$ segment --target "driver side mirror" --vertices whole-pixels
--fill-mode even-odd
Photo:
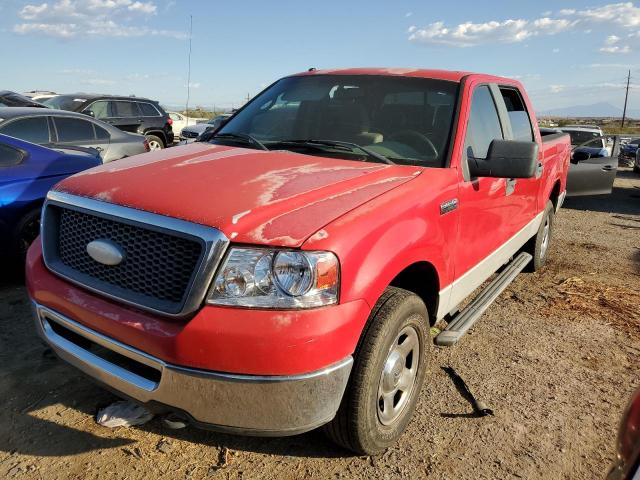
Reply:
[[[83,110],[82,113],[91,117],[94,117],[95,119],[95,115],[93,111],[91,110]]]
[[[468,165],[470,177],[518,178],[530,178],[534,176],[538,159],[538,146],[537,142],[494,139],[491,143],[489,147],[486,159],[476,158],[468,154]]]

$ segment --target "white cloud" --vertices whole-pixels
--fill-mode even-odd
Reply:
[[[631,49],[629,45],[620,46],[616,45],[614,46],[606,46],[599,49],[599,51],[604,53],[623,54],[630,53]]]
[[[142,2],[136,1],[127,7],[129,11],[134,11],[149,14],[156,14],[157,7],[153,3],[149,2]]]
[[[554,35],[573,27],[573,22],[565,19],[553,19],[545,17],[531,21],[520,19],[510,19],[503,21],[493,21],[482,23],[465,22],[454,27],[448,27],[442,22],[435,22],[423,28],[412,26],[409,30],[409,40],[414,42],[438,44],[462,47],[468,47],[482,44],[506,42],[511,43],[520,42],[535,35]]]
[[[563,91],[564,91],[565,87],[564,85],[549,85],[549,86],[551,93],[559,93]]]
[[[560,51],[560,49],[558,48],[554,48],[553,50],[552,48],[552,53],[559,53]]]
[[[413,14],[413,12],[407,12],[405,15],[406,18],[411,17]]]
[[[604,25],[611,27],[620,35],[626,35],[630,38],[640,38],[640,7],[636,7],[632,2],[606,4],[604,6],[582,10],[568,9],[559,10],[555,15],[551,12],[544,12],[543,17],[530,19],[521,18],[517,19],[493,20],[481,23],[466,22],[456,25],[447,25],[441,21],[436,21],[423,27],[411,26],[408,31],[409,41],[417,43],[465,47],[494,43],[517,43],[536,36],[547,35],[556,35],[564,32],[575,31],[585,32],[592,31],[590,27],[599,26],[595,31],[601,31]],[[600,51],[607,53],[623,53],[631,51],[631,45],[615,45],[621,38],[613,34],[608,37]],[[629,33],[620,31],[625,29],[633,30]]]
[[[615,35],[609,35],[605,41],[606,46],[607,45],[613,45],[620,41],[620,37],[619,37]]]
[[[17,14],[25,22],[14,25],[13,31],[20,35],[37,34],[65,39],[77,37],[126,37],[159,36],[182,39],[187,37],[183,32],[169,30],[155,29],[141,23],[146,17],[157,13],[157,6],[151,1],[117,0],[57,0],[51,3],[27,4]]]

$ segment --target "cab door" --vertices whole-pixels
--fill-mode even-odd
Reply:
[[[494,95],[489,84],[479,84],[468,86],[471,97],[461,158],[451,160],[460,164],[459,173],[459,224],[455,252],[455,279],[448,304],[452,308],[456,306],[497,269],[502,263],[493,261],[494,254],[513,234],[512,220],[516,207],[507,190],[507,180],[503,178],[477,177],[470,177],[467,165],[469,158],[486,158],[491,141],[495,139],[504,139],[506,127],[502,125]]]

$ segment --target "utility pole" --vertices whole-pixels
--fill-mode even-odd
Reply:
[[[192,15],[190,15],[190,20],[189,41],[188,64],[187,88],[187,95],[185,113],[188,119],[189,115],[188,109],[189,111],[190,90],[191,64],[192,42]]]
[[[630,81],[630,71],[629,69],[628,74],[626,89],[625,98],[623,112],[621,124],[621,128],[625,127],[624,126],[626,115],[628,97]]]
[[[250,94],[248,93],[247,92],[246,103],[248,103],[250,99]]]

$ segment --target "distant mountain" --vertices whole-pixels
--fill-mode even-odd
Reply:
[[[539,116],[575,117],[622,117],[622,109],[610,104],[606,102],[600,102],[595,104],[585,105],[579,105],[552,109],[541,111],[536,114]],[[634,118],[640,118],[640,110],[627,110],[627,117]]]

